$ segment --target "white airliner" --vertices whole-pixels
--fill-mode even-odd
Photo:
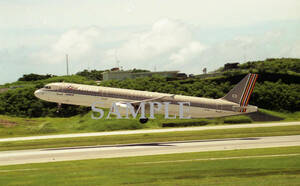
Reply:
[[[163,93],[115,88],[68,83],[63,82],[57,83],[51,83],[40,89],[35,91],[35,96],[43,100],[60,104],[66,104],[87,106],[91,106],[96,102],[102,102],[101,107],[106,108],[111,108],[112,103],[119,103],[120,107],[125,103],[130,103],[137,109],[142,102],[170,102],[168,110],[170,115],[178,114],[178,102],[189,102],[189,115],[193,118],[202,118],[217,117],[243,114],[257,111],[257,107],[255,106],[248,105],[249,100],[258,76],[257,74],[249,74],[241,80],[228,94],[223,97],[218,99],[214,99],[198,97],[179,95]],[[164,114],[164,108],[157,112]],[[142,123],[147,121],[143,120]]]

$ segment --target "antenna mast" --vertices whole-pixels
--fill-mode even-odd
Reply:
[[[66,64],[67,76],[69,76],[69,65],[68,62],[69,64],[68,60],[69,61],[68,57],[69,59],[68,54],[66,54]]]
[[[120,68],[120,62],[117,56],[117,50],[115,48],[115,58],[117,67]]]

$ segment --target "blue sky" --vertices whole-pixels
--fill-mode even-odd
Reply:
[[[72,73],[85,69],[106,69],[116,66],[116,59],[120,61],[120,65],[125,69],[136,68],[163,70],[180,70],[187,73],[201,73],[205,66],[210,72],[228,62],[258,60],[273,57],[300,57],[300,12],[300,1],[294,0],[229,0],[225,1],[215,0],[206,1],[202,0],[97,0],[59,0],[45,1],[29,0],[0,0],[0,84],[14,81],[26,73],[55,74],[60,75],[65,74],[65,54],[68,53],[70,57],[70,69]]]

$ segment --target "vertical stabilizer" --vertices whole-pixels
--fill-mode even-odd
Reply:
[[[229,91],[229,93],[222,98],[220,99],[225,99],[225,100],[233,102],[238,104],[243,107],[247,106],[251,95],[253,91],[258,75],[256,74],[249,74],[241,80],[233,89]]]

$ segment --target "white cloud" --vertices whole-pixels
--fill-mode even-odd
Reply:
[[[150,30],[139,33],[136,34],[132,37],[119,48],[111,49],[106,52],[106,61],[114,62],[116,55],[123,65],[133,67],[135,67],[130,64],[133,64],[139,67],[144,67],[149,68],[158,65],[166,67],[170,66],[174,63],[182,63],[181,65],[187,62],[204,49],[204,45],[201,44],[195,39],[189,26],[185,24],[180,21],[171,19],[161,19],[155,22]]]
[[[113,34],[98,27],[92,27],[70,30],[64,33],[54,42],[44,49],[32,55],[32,61],[49,64],[59,64],[65,62],[65,54],[69,54],[73,67],[79,70],[86,62],[93,63],[98,67],[107,68],[113,67],[116,62],[116,58],[121,61],[121,65],[127,68],[151,68],[156,65],[166,69],[175,65],[184,66],[185,63],[188,63],[201,53],[206,48],[193,35],[192,28],[180,21],[171,19],[160,19],[152,25],[151,29],[131,34],[125,34],[113,33]],[[127,37],[127,40],[123,40]]]
[[[201,54],[206,48],[205,46],[196,41],[192,41],[194,42],[187,43],[189,44],[185,47],[181,49],[177,52],[170,55],[169,59],[172,61],[172,65],[178,65],[182,66],[183,65],[191,60],[196,60],[193,58],[195,58]]]
[[[58,63],[64,62],[64,58],[65,54],[69,54],[73,58],[76,60],[82,59],[89,56],[96,49],[99,42],[101,42],[103,36],[100,34],[102,33],[100,29],[96,27],[90,27],[86,29],[73,29],[62,34],[57,41],[53,43],[50,47],[43,50],[39,52],[34,54],[33,56],[35,60],[40,62],[57,64]]]
[[[88,0],[82,3],[82,1],[60,0],[30,1],[25,3],[21,1],[14,1],[0,0],[0,17],[1,27],[4,25],[13,26],[17,25],[22,26],[39,27],[43,27],[47,26],[52,27],[68,28],[76,26],[80,26],[85,27],[96,24],[111,26],[124,26],[133,25],[150,24],[154,21],[162,17],[171,17],[177,19],[184,20],[196,24],[204,25],[231,26],[248,25],[258,22],[279,20],[296,19],[300,18],[299,10],[300,6],[299,0],[242,0],[228,0],[224,1],[216,0],[191,0],[187,1],[177,0],[128,0],[100,1]]]
[[[270,58],[293,57],[300,58],[300,40],[296,40],[291,42],[286,42],[287,33],[283,32],[275,31],[270,31],[261,34],[253,35],[245,35],[237,36],[231,40],[227,40],[223,42],[219,42],[202,51],[197,57],[185,64],[185,72],[200,73],[202,68],[207,67],[209,71],[211,71],[222,66],[226,63],[234,62],[238,62],[242,63],[248,61],[265,60],[263,59]]]
[[[58,42],[53,45],[53,50],[66,53],[75,52],[80,55],[87,52],[87,51],[91,50],[92,47],[97,41],[99,39],[100,33],[99,29],[93,27],[86,30],[80,31],[82,30],[72,30],[62,35]]]
[[[117,49],[119,55],[122,60],[129,61],[149,60],[158,56],[179,48],[191,41],[192,37],[191,33],[186,26],[182,23],[178,21],[167,19],[162,19],[153,24],[152,30],[137,34],[127,42],[121,47]]]
[[[1,67],[0,80],[5,81],[12,76],[1,74],[18,72],[20,74],[33,72],[64,74],[66,69],[57,68],[58,64],[63,64],[65,60],[65,54],[69,53],[72,73],[87,68],[89,63],[91,68],[106,69],[115,66],[115,57],[119,58],[124,68],[145,68],[152,69],[155,65],[158,70],[181,70],[187,72],[200,73],[203,67],[207,67],[211,70],[218,68],[226,62],[263,59],[267,57],[300,57],[300,43],[298,35],[300,28],[298,22],[300,18],[299,10],[300,6],[300,0],[242,0],[229,0],[225,1],[215,0],[191,0],[187,1],[177,0],[140,0],[92,1],[88,0],[84,3],[77,1],[66,0],[36,1],[2,0],[0,4],[0,40],[1,46],[0,59]],[[160,19],[167,16],[172,19]]]
[[[263,59],[270,57],[296,57],[299,51],[298,43],[289,45],[284,41],[287,33],[274,30],[263,33],[249,35],[237,35],[234,38],[208,45],[201,41],[201,38],[196,38],[193,33],[197,32],[198,28],[173,19],[160,19],[152,25],[149,29],[125,35],[122,31],[113,33],[110,31],[106,31],[98,27],[92,27],[77,29],[73,29],[64,33],[48,48],[34,54],[33,61],[54,64],[64,63],[65,59],[65,54],[69,54],[72,63],[73,71],[79,71],[91,64],[95,68],[107,69],[116,65],[116,60],[120,60],[120,65],[126,69],[135,68],[141,68],[152,69],[155,65],[158,70],[179,70],[187,72],[200,73],[202,68],[207,67],[212,70],[217,68],[228,62],[245,61]]]

